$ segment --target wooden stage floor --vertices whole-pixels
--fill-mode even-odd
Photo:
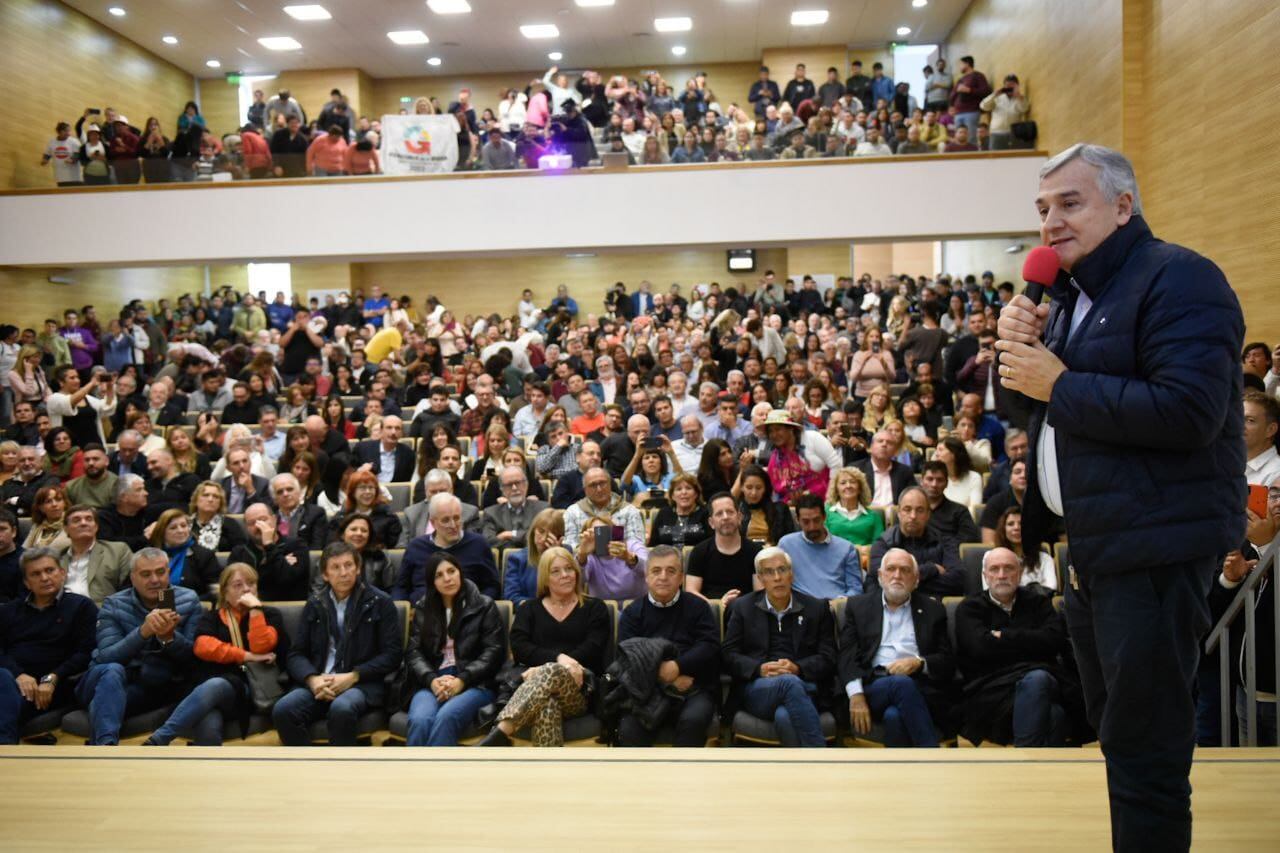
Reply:
[[[791,853],[821,849],[965,851],[1105,850],[1109,844],[1104,768],[1096,750],[910,750],[842,749],[818,753],[759,749],[669,750],[396,749],[166,748],[23,747],[0,749],[0,850],[276,851],[429,849],[656,850],[766,849]],[[1280,750],[1198,750],[1193,772],[1196,850],[1280,850]]]

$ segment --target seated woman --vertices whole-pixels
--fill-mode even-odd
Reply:
[[[207,480],[211,478],[212,466],[208,457],[196,449],[191,434],[187,429],[175,426],[168,429],[166,433],[165,444],[172,453],[177,469],[183,473],[193,473],[202,480]]]
[[[248,543],[247,533],[240,521],[226,517],[226,494],[218,483],[206,480],[198,485],[193,492],[189,508],[191,531],[197,544],[213,552],[228,552],[237,545]]]
[[[636,443],[634,454],[620,478],[625,493],[637,507],[644,505],[651,497],[650,493],[660,491],[666,493],[676,472],[671,468],[679,468],[679,462],[671,448],[669,438],[661,448],[646,447],[644,442]]]
[[[142,439],[139,449],[139,453],[144,456],[149,455],[152,451],[166,446],[164,437],[156,432],[149,414],[144,409],[126,414],[125,428],[138,432]]]
[[[956,416],[954,435],[963,441],[970,458],[972,468],[980,473],[989,472],[992,459],[992,450],[990,440],[977,437],[978,424],[974,418],[968,415],[961,414]]]
[[[1039,551],[1036,559],[1030,560],[1023,550],[1021,527],[1022,521],[1022,508],[1018,506],[1011,506],[1002,513],[996,526],[996,546],[1012,550],[1021,560],[1024,567],[1020,586],[1035,586],[1050,595],[1054,594],[1058,589],[1058,578],[1056,565],[1053,556],[1044,550]],[[983,590],[987,589],[987,581],[983,577]]]
[[[289,470],[299,482],[302,494],[302,502],[312,504],[318,504],[320,496],[324,494],[321,479],[322,470],[317,460],[316,455],[307,450],[295,455]]]
[[[326,424],[343,436],[346,440],[350,441],[356,439],[357,426],[346,417],[346,407],[340,395],[331,393],[323,402],[322,411],[322,416]]]
[[[25,549],[44,547],[61,550],[70,546],[70,540],[64,529],[65,514],[68,506],[63,486],[55,484],[38,489],[33,499],[31,512],[32,526],[21,546]]]
[[[805,422],[820,430],[825,428],[827,419],[835,406],[831,399],[830,386],[816,378],[805,383],[803,391],[803,399],[805,403]]]
[[[223,570],[217,580],[217,602],[215,608],[202,614],[197,625],[194,646],[196,686],[178,705],[165,723],[145,740],[143,746],[164,746],[183,734],[199,746],[218,746],[222,743],[225,720],[239,718],[242,732],[247,731],[249,717],[253,710],[252,694],[244,668],[247,663],[275,664],[284,660],[288,652],[288,636],[277,608],[263,606],[257,595],[258,572],[246,563],[233,563]]]
[[[670,502],[662,504],[652,520],[647,544],[651,548],[657,545],[670,545],[678,548],[696,545],[709,537],[712,533],[702,491],[696,477],[687,473],[681,473],[673,477],[669,488]]]
[[[0,443],[0,485],[13,478],[17,472],[19,453],[20,448],[16,441],[6,440]]]
[[[84,474],[83,452],[73,442],[70,432],[62,427],[53,427],[45,436],[43,442],[49,474],[56,476],[63,485]]]
[[[467,478],[475,482],[484,479],[496,479],[504,466],[503,457],[507,449],[512,446],[510,433],[502,424],[494,423],[489,426],[484,434],[484,455],[478,455],[469,468]]]
[[[596,674],[602,673],[605,648],[611,637],[611,616],[603,601],[585,596],[583,574],[573,555],[566,548],[552,547],[543,553],[538,564],[537,599],[523,602],[516,610],[510,638],[514,664],[523,669],[522,682],[500,713],[497,722],[480,746],[511,746],[511,736],[526,726],[532,726],[532,744],[539,747],[563,746],[563,721],[587,712]]]
[[[355,514],[369,519],[374,537],[379,542],[399,542],[402,527],[401,520],[389,510],[387,496],[382,490],[375,474],[370,471],[356,471],[350,473],[345,486],[345,500],[342,513],[335,515],[330,522],[329,542],[337,541],[343,521]]]
[[[294,383],[283,390],[284,401],[279,408],[279,424],[295,424],[302,423],[307,417],[316,413],[314,407],[309,404],[300,385]]]
[[[873,388],[866,399],[864,407],[863,428],[873,433],[879,430],[886,421],[892,418],[891,390],[888,384],[880,384]]]
[[[742,534],[745,539],[774,545],[785,535],[797,529],[795,519],[787,505],[773,500],[771,494],[772,488],[768,475],[763,468],[750,464],[742,472],[734,492],[742,518]]]
[[[869,555],[869,547],[884,533],[884,519],[880,512],[869,511],[872,492],[862,471],[855,467],[845,467],[837,470],[832,479],[826,500],[826,527],[833,535],[846,540],[856,546],[864,557]]]
[[[898,462],[918,472],[923,463],[923,452],[907,437],[904,425],[898,419],[892,419],[880,428],[889,435],[893,444],[893,460]]]
[[[776,410],[767,416],[765,425],[766,434],[772,447],[768,455],[766,467],[774,496],[788,504],[798,496],[807,493],[826,497],[830,472],[843,466],[843,455],[833,447],[827,437],[814,430],[806,430],[785,410]]]
[[[151,546],[162,549],[169,556],[169,581],[172,586],[184,586],[194,591],[205,601],[215,601],[219,571],[219,566],[214,552],[198,544],[192,534],[190,521],[185,511],[177,507],[164,511],[148,529],[148,539]]]
[[[356,514],[345,516],[340,523],[337,531],[338,539],[350,545],[360,553],[365,582],[385,592],[389,592],[396,580],[396,569],[384,551],[381,541],[376,538],[375,530],[368,517]],[[313,592],[324,584],[317,575],[313,580]]]
[[[547,410],[528,448],[531,453],[546,445],[548,432],[554,424],[558,424],[568,432],[570,420],[565,409],[558,405],[550,405]]]
[[[546,491],[535,474],[532,463],[519,446],[506,448],[501,455],[501,464],[505,466],[518,466],[525,470],[528,483],[528,498],[540,500],[546,502],[548,498]],[[506,499],[502,496],[500,477],[495,475],[488,479],[481,499],[482,503],[482,509],[487,509]]]
[[[506,569],[503,578],[503,599],[516,603],[536,597],[538,567],[541,556],[548,549],[559,546],[564,533],[564,510],[548,508],[539,512],[535,517],[526,536],[526,548],[505,551]]]
[[[901,405],[902,427],[907,439],[918,448],[934,447],[937,443],[936,426],[929,418],[921,401],[915,397],[904,400]],[[928,386],[930,397],[932,396],[932,387]]]
[[[460,736],[474,723],[480,710],[496,700],[496,677],[506,657],[504,622],[495,603],[462,575],[462,569],[451,554],[441,552],[428,557],[424,571],[432,580],[423,597],[414,605],[410,639],[405,653],[403,702],[409,716],[407,746],[456,746]]]
[[[957,436],[949,436],[940,442],[933,457],[947,466],[948,472],[948,485],[944,492],[945,497],[962,505],[968,507],[983,503],[983,484],[981,475],[972,469],[970,458],[964,443]]]
[[[719,438],[707,440],[703,447],[697,474],[698,485],[703,495],[709,495],[731,490],[737,478],[737,462],[727,442]]]

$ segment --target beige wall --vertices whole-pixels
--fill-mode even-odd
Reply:
[[[1272,48],[1280,39],[1280,7],[1266,0],[1233,0],[1206,4],[1193,0],[1047,0],[1029,4],[1015,0],[974,0],[947,41],[946,55],[952,59],[969,52],[992,81],[1014,71],[1028,86],[1033,116],[1041,130],[1038,146],[1054,153],[1082,140],[1122,148],[1134,160],[1147,218],[1157,236],[1203,253],[1222,268],[1241,299],[1250,339],[1280,340],[1280,306],[1273,274],[1280,262],[1280,208],[1275,203],[1275,188],[1280,185],[1280,162],[1249,133],[1211,132],[1197,142],[1196,130],[1176,104],[1195,104],[1219,128],[1271,127],[1280,117],[1276,107],[1280,86],[1271,65]]]
[[[151,303],[163,297],[174,299],[182,293],[203,293],[203,267],[170,267],[102,270],[93,269],[59,270],[20,268],[0,268],[0,293],[4,294],[4,322],[37,329],[46,317],[60,319],[64,309],[94,305],[103,326],[127,302],[137,297]],[[53,284],[47,280],[53,274],[70,278],[74,284]]]
[[[970,275],[978,277],[986,270],[993,271],[996,282],[1011,281],[1021,288],[1021,268],[1026,256],[1025,251],[1010,255],[1004,250],[1014,243],[1022,243],[1029,247],[1038,243],[1032,238],[1008,238],[1010,239],[944,241],[942,245],[942,271],[951,274],[955,279]]]
[[[898,242],[860,242],[853,246],[853,275],[860,278],[864,273],[881,279],[890,274],[903,274],[933,276],[939,272],[935,258],[937,245],[935,241],[902,241]]]
[[[799,48],[768,48],[763,51],[762,64],[769,66],[771,70],[771,78],[777,82],[780,89],[785,89],[786,84],[794,77],[796,63],[806,63],[806,77],[814,82],[815,87],[820,87],[826,80],[828,67],[837,67],[842,82],[848,75],[849,66],[848,49],[843,45],[825,45]]]
[[[5,81],[5,95],[0,100],[0,126],[4,127],[4,141],[0,148],[0,187],[53,187],[53,167],[40,165],[41,156],[59,120],[74,124],[87,107],[114,107],[140,129],[150,115],[159,119],[166,135],[173,137],[178,116],[195,91],[192,76],[63,4],[49,0],[0,0],[0,80]]]

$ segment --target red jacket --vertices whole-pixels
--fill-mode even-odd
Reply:
[[[266,140],[256,132],[246,131],[241,133],[242,153],[245,169],[270,169],[273,163],[269,146]]]

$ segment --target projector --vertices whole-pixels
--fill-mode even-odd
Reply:
[[[541,170],[565,170],[573,167],[573,161],[571,155],[567,154],[552,153],[541,156],[538,161],[538,168]]]

